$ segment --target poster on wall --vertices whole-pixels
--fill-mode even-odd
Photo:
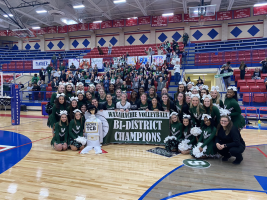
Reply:
[[[151,22],[151,17],[149,16],[145,16],[141,17],[138,17],[138,25],[144,25],[152,23]]]
[[[121,20],[113,20],[113,27],[124,27],[124,21],[126,20],[122,19],[119,19]]]
[[[44,68],[44,69],[51,63],[51,59],[47,59],[43,60],[34,60],[32,61],[33,67],[33,69],[39,69]]]
[[[42,35],[47,34],[47,27],[42,27],[44,28],[39,28],[41,29],[37,30],[37,34]]]
[[[140,62],[142,62],[142,64],[149,64],[150,66],[151,60],[151,56],[144,55],[146,56],[138,56],[139,63]]]
[[[227,11],[217,12],[217,20],[220,21],[227,20],[231,20],[233,15],[233,12],[230,10],[231,11]]]
[[[112,28],[112,22],[114,21],[110,20],[109,21],[105,21],[101,22],[101,29],[110,28]]]
[[[245,18],[250,17],[250,8],[247,8],[243,9],[235,10],[232,12],[234,12],[233,16],[234,14],[234,19]]]
[[[72,25],[68,25],[68,31],[71,32],[78,31],[78,25],[76,24]]]
[[[167,17],[161,16],[152,16],[151,25],[153,27],[157,27],[166,26],[168,25],[167,21]]]
[[[90,59],[91,58],[87,59],[82,58],[84,59],[68,59],[68,66],[70,67],[72,64],[73,63],[76,68],[77,69],[81,64],[82,66],[84,62],[87,62],[85,63],[90,65]]]
[[[261,15],[266,15],[267,13],[267,5],[262,5],[264,6],[259,6],[253,7],[253,14],[254,16]]]
[[[132,26],[136,26],[138,24],[138,20],[137,17],[132,17],[134,18],[130,18],[126,19],[126,27]]]
[[[89,30],[95,30],[100,29],[100,24],[102,23],[89,23]]]
[[[127,64],[131,66],[135,65],[137,60],[137,56],[130,56],[132,57],[127,57]]]
[[[189,14],[184,14],[184,22],[198,22],[199,21],[199,17],[191,17],[190,19]]]
[[[178,23],[182,22],[182,14],[175,14],[177,15],[169,16],[168,18],[168,22],[171,23]]]
[[[67,33],[68,31],[68,25],[64,25],[66,26],[58,26],[58,33]]]
[[[47,27],[47,33],[50,34],[57,33],[57,26],[53,26],[51,27]]]
[[[0,36],[7,36],[8,35],[7,30],[1,30],[0,32]]]
[[[8,32],[8,36],[16,36],[16,33],[12,31],[9,30]]]
[[[95,65],[97,65],[98,69],[102,69],[103,67],[103,58],[91,58],[91,65],[94,69]]]
[[[88,30],[89,26],[89,24],[87,23],[82,23],[78,24],[78,31],[84,31]]]
[[[153,63],[155,59],[156,65],[161,66],[163,65],[164,61],[165,59],[166,61],[166,55],[152,55],[152,61]]]
[[[149,111],[150,112],[144,111],[134,111],[124,112],[108,111],[98,111],[96,116],[100,115],[99,120],[100,118],[103,124],[108,123],[105,127],[109,127],[107,131],[109,132],[104,136],[103,143],[122,143],[151,144],[163,144],[166,137],[170,134],[169,123],[169,112],[165,112],[161,111],[157,112]]]

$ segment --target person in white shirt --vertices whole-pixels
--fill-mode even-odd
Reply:
[[[175,85],[179,85],[178,84],[180,81],[180,62],[178,61],[177,60],[174,66],[175,81]]]
[[[130,109],[131,105],[129,102],[127,102],[126,98],[127,100],[127,94],[125,93],[124,92],[121,96],[121,101],[117,102],[116,104],[116,108],[120,110],[121,112],[126,111],[127,113]]]

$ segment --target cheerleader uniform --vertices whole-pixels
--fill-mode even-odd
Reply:
[[[70,102],[70,98],[75,96],[74,93],[71,92],[73,91],[69,92],[67,91],[65,95],[65,98],[67,105],[70,105],[71,101]]]
[[[238,128],[238,129],[242,129],[245,125],[245,120],[243,116],[241,114],[241,110],[239,105],[237,101],[233,98],[226,98],[224,104],[225,109],[228,109],[231,113],[230,115],[231,119],[232,123],[233,121],[234,126]]]
[[[199,127],[201,126],[201,122],[202,114],[206,113],[205,112],[200,106],[199,109],[199,115],[197,112],[197,107],[192,106],[194,107],[192,108],[191,109],[190,107],[189,112],[191,116],[192,122],[192,126],[196,126]]]
[[[188,134],[187,132],[190,127],[186,126],[183,132],[184,133],[181,133],[179,137],[178,138],[178,139],[182,139],[183,137],[183,139],[178,147],[180,151],[188,150],[192,148],[188,147],[186,148],[188,149],[181,149],[181,146],[179,146],[186,143],[187,145],[191,145],[191,147],[196,144],[196,137],[190,133]],[[182,128],[181,129],[182,131]],[[187,140],[189,141],[186,141]]]
[[[148,109],[148,102],[147,102],[144,104],[142,104],[141,100],[138,105],[138,110],[144,110]]]
[[[62,126],[59,125],[59,123],[58,121],[55,125],[55,135],[52,139],[51,141],[51,145],[54,145],[55,141],[57,145],[58,144],[61,144],[68,143],[68,136],[69,130],[67,125],[66,122],[61,122]]]
[[[52,114],[50,115],[49,116],[47,124],[47,126],[53,128],[54,125],[58,122],[59,122],[60,118],[60,111],[66,110],[67,109],[66,106],[65,106],[62,104],[60,104],[59,109],[58,107],[57,109],[55,104],[52,109]]]
[[[77,105],[78,108],[81,109],[81,107],[84,103],[83,99],[82,101],[78,100]]]
[[[51,106],[54,106],[54,102],[56,98],[57,94],[58,93],[53,93],[51,97],[50,102]]]
[[[170,101],[170,111],[169,109],[170,113],[175,112],[177,112],[176,107],[172,101]],[[162,104],[161,104],[164,111],[168,110],[167,109],[167,105],[164,104],[162,100]]]
[[[224,104],[223,104],[222,100],[219,100],[219,105],[217,104],[216,103],[217,100],[216,99],[212,99],[212,101],[213,105],[217,105],[222,108],[224,108]]]
[[[152,104],[149,104],[148,109],[151,111],[153,111],[157,109],[160,111],[164,111],[162,107],[159,103],[156,104],[158,105],[154,108]]]
[[[69,125],[69,144],[74,146],[78,148],[78,149],[83,145],[80,143],[76,142],[76,140],[75,140],[78,136],[83,137],[84,123],[81,123],[81,118],[80,120],[76,120],[76,125],[74,120],[71,121]]]
[[[106,97],[103,99],[101,99],[100,95],[98,99],[99,105],[104,105],[106,102]]]
[[[180,138],[181,140],[182,134],[181,130],[182,126],[182,123],[180,123],[177,121],[178,122],[173,122],[171,125],[171,131],[170,129],[171,135],[171,136],[175,136],[177,139],[178,142]]]
[[[205,114],[207,114],[211,116],[215,123],[215,127],[217,127],[217,126],[220,122],[220,113],[219,109],[215,106],[213,106],[212,109],[212,111],[210,111],[210,107],[207,107],[205,108],[206,110]]]

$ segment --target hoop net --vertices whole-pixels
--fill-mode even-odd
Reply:
[[[11,30],[16,34],[14,35],[22,39],[24,43],[25,42],[28,42],[30,37],[36,37],[36,34],[30,30],[28,29],[14,29],[16,30]]]
[[[199,20],[197,24],[201,26],[203,26],[205,22],[206,21],[204,16],[202,15],[200,15]]]

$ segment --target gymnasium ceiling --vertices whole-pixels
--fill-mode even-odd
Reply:
[[[64,18],[80,23],[91,22],[99,20],[105,21],[106,20],[120,19],[132,17],[136,17],[150,15],[159,15],[172,12],[176,14],[183,13],[187,10],[188,7],[192,7],[200,5],[200,0],[126,0],[126,3],[114,4],[112,0],[37,0],[37,3],[49,2],[49,4],[39,6],[19,8],[14,10],[19,18],[25,25],[28,29],[34,26],[44,27],[42,26],[66,25],[59,19]],[[252,6],[256,3],[263,2],[266,0],[205,0],[205,5],[217,5],[217,11],[224,11],[234,9],[239,9]],[[0,0],[0,6],[8,15],[10,12],[4,1],[9,3],[11,7],[16,7],[25,2],[33,2],[28,0]],[[0,10],[0,29],[12,29],[19,28],[8,18],[3,17],[4,13]],[[40,14],[36,13],[36,10],[57,10],[63,12],[65,16],[52,16],[48,13],[44,13]],[[84,8],[74,9],[73,6],[82,4],[86,6]]]

